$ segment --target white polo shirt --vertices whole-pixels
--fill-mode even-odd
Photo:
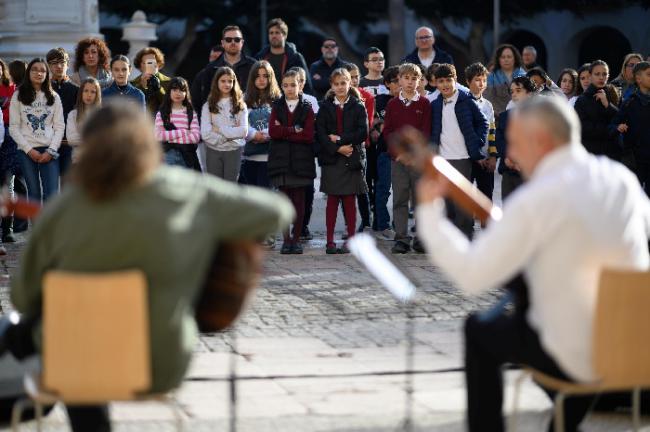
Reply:
[[[451,98],[447,99],[443,99],[442,120],[442,128],[440,136],[440,142],[439,155],[448,160],[455,160],[468,159],[469,157],[464,137],[460,129],[455,110],[455,106],[457,102],[459,94],[457,89]]]

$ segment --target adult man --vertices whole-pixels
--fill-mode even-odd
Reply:
[[[338,57],[338,46],[336,40],[330,37],[326,37],[323,41],[321,48],[322,58],[311,64],[309,71],[312,79],[312,83],[314,91],[314,96],[319,100],[323,99],[330,87],[329,79],[332,72],[336,69],[343,67],[347,64]]]
[[[405,57],[401,63],[412,63],[417,65],[420,64],[428,68],[432,63],[449,64],[453,64],[453,58],[446,52],[438,48],[434,48],[435,38],[433,30],[428,27],[419,27],[415,34],[415,42],[416,46],[415,50]]]
[[[518,164],[528,181],[511,195],[505,206],[502,221],[492,221],[471,244],[444,216],[444,203],[441,197],[447,188],[443,182],[424,180],[418,184],[418,219],[428,221],[418,226],[418,232],[432,259],[451,280],[466,292],[476,293],[499,286],[520,272],[528,288],[529,305],[511,314],[499,309],[469,317],[466,323],[466,371],[469,431],[503,431],[501,366],[505,363],[523,363],[560,378],[578,381],[591,381],[597,379],[592,368],[591,350],[592,328],[599,274],[603,268],[646,269],[650,267],[647,239],[650,232],[650,203],[632,174],[621,165],[608,159],[588,154],[580,143],[580,123],[574,111],[558,98],[534,98],[524,102],[512,112],[508,129],[509,157]],[[566,404],[566,431],[575,431],[590,405],[591,398],[570,398]]]
[[[199,111],[208,98],[212,81],[217,69],[226,66],[231,68],[235,73],[241,90],[245,92],[249,74],[252,67],[256,61],[254,58],[244,55],[242,51],[244,44],[244,40],[243,35],[239,27],[234,25],[229,25],[223,29],[222,34],[221,45],[224,51],[217,59],[209,63],[197,76],[194,81],[191,89],[193,105]]]
[[[522,51],[522,58],[524,65],[524,69],[527,71],[539,66],[536,61],[537,59],[537,52],[534,46],[525,46]]]
[[[284,72],[293,67],[300,67],[307,72],[308,69],[305,60],[301,53],[297,51],[295,45],[287,41],[288,27],[286,23],[280,18],[274,18],[267,23],[267,28],[269,40],[269,45],[265,46],[255,57],[269,61],[274,70],[277,82],[281,83]],[[307,81],[304,88],[304,92],[308,94],[314,94],[310,76],[307,74]]]

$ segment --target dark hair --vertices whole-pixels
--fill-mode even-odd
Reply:
[[[27,63],[21,60],[13,60],[8,65],[9,74],[13,82],[16,86],[20,86],[24,80],[26,72],[27,67]]]
[[[512,79],[510,86],[515,85],[522,87],[527,93],[532,93],[536,92],[537,88],[535,84],[530,77],[526,76],[519,76]]]
[[[86,49],[93,45],[97,46],[98,54],[98,67],[105,70],[109,68],[110,51],[105,43],[102,39],[91,37],[85,38],[79,41],[75,50],[75,66],[74,64],[75,71],[79,71],[80,67],[85,65],[83,60],[83,56]]]
[[[274,70],[268,61],[264,60],[260,60],[253,65],[249,74],[246,93],[245,96],[245,102],[248,107],[255,107],[270,104],[275,100],[280,98],[281,94],[278,84],[276,80]],[[260,70],[266,71],[268,78],[268,84],[267,88],[261,91],[255,86],[255,81]]]
[[[238,31],[243,37],[243,33],[240,27],[236,25],[227,25],[222,31],[222,39],[224,38],[226,33],[230,31]]]
[[[110,66],[112,69],[112,67],[115,62],[120,61],[125,62],[130,68],[131,64],[131,63],[129,59],[124,55],[117,55],[113,57],[110,62]]]
[[[51,75],[49,67],[45,59],[43,58],[34,58],[29,63],[25,72],[26,78],[18,88],[18,95],[17,99],[24,105],[31,105],[34,101],[36,97],[36,92],[32,84],[29,74],[34,64],[39,63],[44,64],[46,71],[46,76],[41,88],[46,98],[48,106],[52,106],[55,101],[55,96],[52,88],[50,79]]]
[[[207,101],[210,113],[219,113],[218,103],[221,97],[221,92],[218,87],[218,81],[222,76],[227,75],[233,79],[233,86],[230,92],[231,106],[232,114],[237,114],[245,108],[243,97],[236,75],[230,67],[219,67],[217,70],[211,83],[211,87]]]
[[[548,75],[546,73],[541,67],[534,67],[529,70],[526,74],[530,79],[534,76],[538,76],[544,80],[546,87],[550,87],[552,83],[552,81]]]
[[[499,59],[505,49],[509,49],[512,51],[514,58],[514,69],[522,67],[523,62],[520,51],[512,44],[501,44],[496,50],[493,58],[494,70],[500,70],[501,68],[499,61]]]
[[[115,101],[99,109],[90,115],[83,126],[81,134],[83,149],[77,163],[73,168],[73,179],[93,201],[107,201],[117,197],[122,193],[145,182],[150,175],[161,162],[161,145],[156,141],[151,120],[141,107],[132,102]]]
[[[157,65],[159,69],[163,68],[165,64],[165,57],[162,51],[155,47],[145,47],[138,52],[134,58],[133,62],[134,66],[140,70],[142,60],[145,55],[154,55]],[[113,62],[111,61],[111,67]]]
[[[644,61],[642,61],[635,66],[633,70],[633,74],[635,75],[646,70],[650,68],[650,62]]]
[[[191,123],[194,115],[194,110],[191,99],[188,83],[183,77],[175,77],[170,80],[168,89],[165,94],[159,109],[163,123],[166,124],[171,123],[170,117],[173,103],[171,97],[171,93],[174,88],[185,92],[186,94],[182,104],[186,108],[188,120],[188,127]]]
[[[433,63],[426,69],[425,76],[428,82],[432,79],[435,79],[435,71],[439,68],[441,64],[439,63]]]
[[[337,46],[338,44],[335,38],[330,36],[327,36],[322,39],[321,45],[328,41],[331,41],[334,42]]]
[[[464,73],[467,83],[469,83],[477,76],[486,76],[490,73],[485,66],[481,62],[477,62],[472,64],[465,68]]]
[[[383,52],[377,47],[371,47],[367,49],[364,54],[364,62],[368,62],[371,54],[382,54],[383,56]]]
[[[11,83],[8,67],[5,61],[1,59],[0,60],[0,85],[9,86]]]
[[[450,78],[457,79],[456,69],[455,69],[454,65],[448,64],[441,64],[439,68],[435,71],[434,75],[436,79],[443,78]]]
[[[596,60],[592,62],[591,61],[589,68],[590,75],[592,72],[593,74],[593,69],[598,66],[604,66],[609,72],[609,67],[607,63],[605,61],[601,60]]]
[[[578,68],[577,72],[578,80],[578,85],[577,90],[575,94],[577,96],[581,95],[584,91],[581,84],[580,83],[580,75],[584,72],[589,72],[590,74],[590,63],[586,63],[584,64]]]
[[[61,47],[57,47],[48,51],[46,55],[46,59],[48,63],[53,62],[57,63],[64,62],[69,62],[69,56],[65,49]]]
[[[390,66],[383,71],[383,80],[385,84],[389,83],[393,80],[398,78],[399,74],[399,66]]]
[[[280,31],[286,36],[288,35],[288,27],[286,23],[280,18],[275,18],[270,20],[267,24],[267,32],[273,27],[279,27]]]
[[[571,79],[573,87],[572,93],[573,95],[577,94],[577,90],[579,86],[580,88],[579,82],[578,75],[577,71],[571,68],[567,68],[562,70],[560,74],[556,83],[560,86],[564,75],[569,75]]]

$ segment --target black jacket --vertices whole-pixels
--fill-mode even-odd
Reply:
[[[444,63],[449,64],[454,64],[452,56],[446,52],[434,46],[435,54],[433,61],[433,63],[437,63],[442,64]],[[401,63],[412,63],[417,65],[422,64],[418,56],[418,49],[416,48],[401,61]]]
[[[332,98],[327,98],[321,102],[318,114],[316,120],[316,132],[317,152],[319,159],[320,165],[331,165],[336,164],[337,159],[346,157],[337,152],[339,147],[345,145],[352,144],[355,152],[362,153],[362,148],[368,134],[368,126],[367,113],[365,107],[361,101],[352,97],[345,105],[343,109],[343,133],[337,134],[337,123],[336,106]],[[330,134],[340,135],[341,139],[335,144],[329,138]]]
[[[632,149],[636,157],[645,160],[650,160],[650,95],[641,94],[638,89],[622,104],[620,109],[610,125],[610,132],[616,138],[619,134],[617,128],[619,124],[626,124],[629,130],[623,134],[623,141],[627,149]]]
[[[580,119],[582,127],[582,143],[589,152],[599,155],[606,155],[617,160],[621,157],[622,150],[618,143],[617,138],[612,136],[608,128],[619,110],[611,101],[606,109],[595,97],[597,90],[595,86],[590,85],[580,97],[576,100],[575,109]]]
[[[310,75],[304,58],[301,53],[297,51],[295,46],[293,43],[287,42],[285,45],[285,62],[281,71],[275,71],[276,77],[280,86],[282,76],[286,70],[297,66],[304,69],[306,76],[306,81],[304,89],[305,93],[313,95],[314,92]],[[268,60],[270,53],[270,45],[267,45],[254,56],[259,60]]]
[[[341,60],[338,56],[330,67],[323,58],[311,64],[309,71],[312,81],[314,91],[314,95],[318,100],[322,100],[330,87],[329,79],[332,72],[338,68],[344,67],[347,63]],[[318,80],[314,75],[319,75]]]
[[[316,178],[315,157],[313,143],[295,142],[285,139],[276,139],[272,138],[270,142],[268,164],[268,173],[269,177],[281,175],[291,175],[309,178]],[[301,126],[303,129],[312,109],[310,103],[301,98],[293,113],[293,125]],[[273,110],[278,121],[284,126],[288,125],[288,109],[284,96],[273,103]]]
[[[76,101],[79,89],[80,88],[69,79],[64,81],[58,81],[52,80],[51,82],[53,90],[58,94],[61,100],[64,116],[64,120],[67,124],[68,113],[74,109],[75,109]],[[65,140],[65,133],[64,138]]]
[[[193,105],[199,113],[209,95],[212,82],[218,68],[228,66],[234,70],[237,79],[242,92],[245,92],[250,71],[256,60],[253,58],[242,54],[240,61],[236,64],[231,66],[225,62],[225,53],[216,60],[210,63],[196,75],[191,88],[191,95]]]

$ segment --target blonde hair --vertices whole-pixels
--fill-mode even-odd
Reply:
[[[350,83],[351,81],[351,76],[348,70],[344,68],[337,68],[331,73],[329,81],[331,85],[337,78],[341,77],[345,80]],[[351,86],[350,87],[348,92],[348,96],[351,96],[361,100],[361,96],[359,90]],[[334,90],[330,88],[326,94],[324,99],[330,99],[335,97]]]
[[[100,202],[114,199],[125,191],[144,183],[161,163],[162,155],[161,147],[154,135],[154,126],[150,118],[143,112],[142,108],[131,102],[113,101],[92,113],[88,118],[82,130],[82,151],[77,164],[73,166],[73,178],[92,200]]]
[[[219,113],[218,103],[221,98],[221,92],[218,86],[218,81],[222,76],[227,75],[233,79],[233,86],[229,95],[231,100],[232,110],[232,114],[237,114],[244,109],[245,106],[242,92],[238,83],[236,75],[230,67],[220,67],[216,72],[211,84],[210,92],[207,100],[209,111],[215,114]]]
[[[416,65],[412,63],[405,63],[401,65],[400,64],[399,69],[398,76],[400,77],[404,75],[410,75],[415,76],[419,80],[422,76],[422,72],[420,68]]]

